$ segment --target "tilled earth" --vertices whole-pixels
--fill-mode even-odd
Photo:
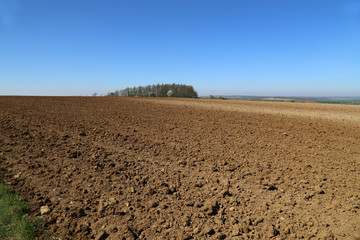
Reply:
[[[61,239],[306,239],[360,239],[360,106],[326,105],[307,103],[286,103],[239,101],[136,98],[74,97],[0,97],[0,180],[8,184],[32,204],[31,217],[41,216],[40,207],[48,206],[50,211],[42,215],[46,229]]]

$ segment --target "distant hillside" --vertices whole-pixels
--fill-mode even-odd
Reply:
[[[234,95],[211,95],[211,97],[202,97],[205,98],[227,99],[238,100],[249,100],[266,101],[287,102],[316,102],[320,103],[337,104],[343,104],[360,105],[360,97],[293,97],[261,96],[254,96]]]

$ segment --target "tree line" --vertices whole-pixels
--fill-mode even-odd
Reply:
[[[170,97],[193,98],[197,98],[198,96],[192,85],[178,84],[173,83],[173,84],[156,84],[145,86],[141,86],[130,88],[129,87],[121,90],[117,90],[113,92],[108,93],[107,96],[111,96],[140,97]]]

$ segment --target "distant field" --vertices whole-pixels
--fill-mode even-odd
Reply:
[[[329,99],[318,99],[314,101],[321,103],[338,104],[348,104],[359,105],[360,103],[360,99],[358,98],[354,99],[340,98],[333,98]]]
[[[336,104],[343,104],[360,105],[360,98],[305,98],[277,97],[228,97],[228,99],[237,100],[246,100],[261,101],[265,101],[286,102],[311,102],[315,103],[315,102],[319,103]]]

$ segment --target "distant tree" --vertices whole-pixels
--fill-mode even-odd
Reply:
[[[95,97],[97,96],[97,93],[93,93],[92,96]]]
[[[134,87],[130,88],[128,87],[124,89],[120,90],[116,90],[116,91],[112,93],[108,93],[107,97],[108,96],[124,96],[129,97],[133,96],[144,97],[175,97],[192,98],[196,98],[198,97],[197,93],[192,86],[181,84],[177,84],[164,84],[148,85],[144,87],[142,86]]]
[[[115,93],[113,92],[109,92],[105,95],[108,96],[115,96]]]
[[[209,95],[209,97],[207,98],[211,99],[215,99],[215,96],[213,95]]]
[[[170,97],[174,94],[173,90],[169,90],[167,93],[167,96]]]

